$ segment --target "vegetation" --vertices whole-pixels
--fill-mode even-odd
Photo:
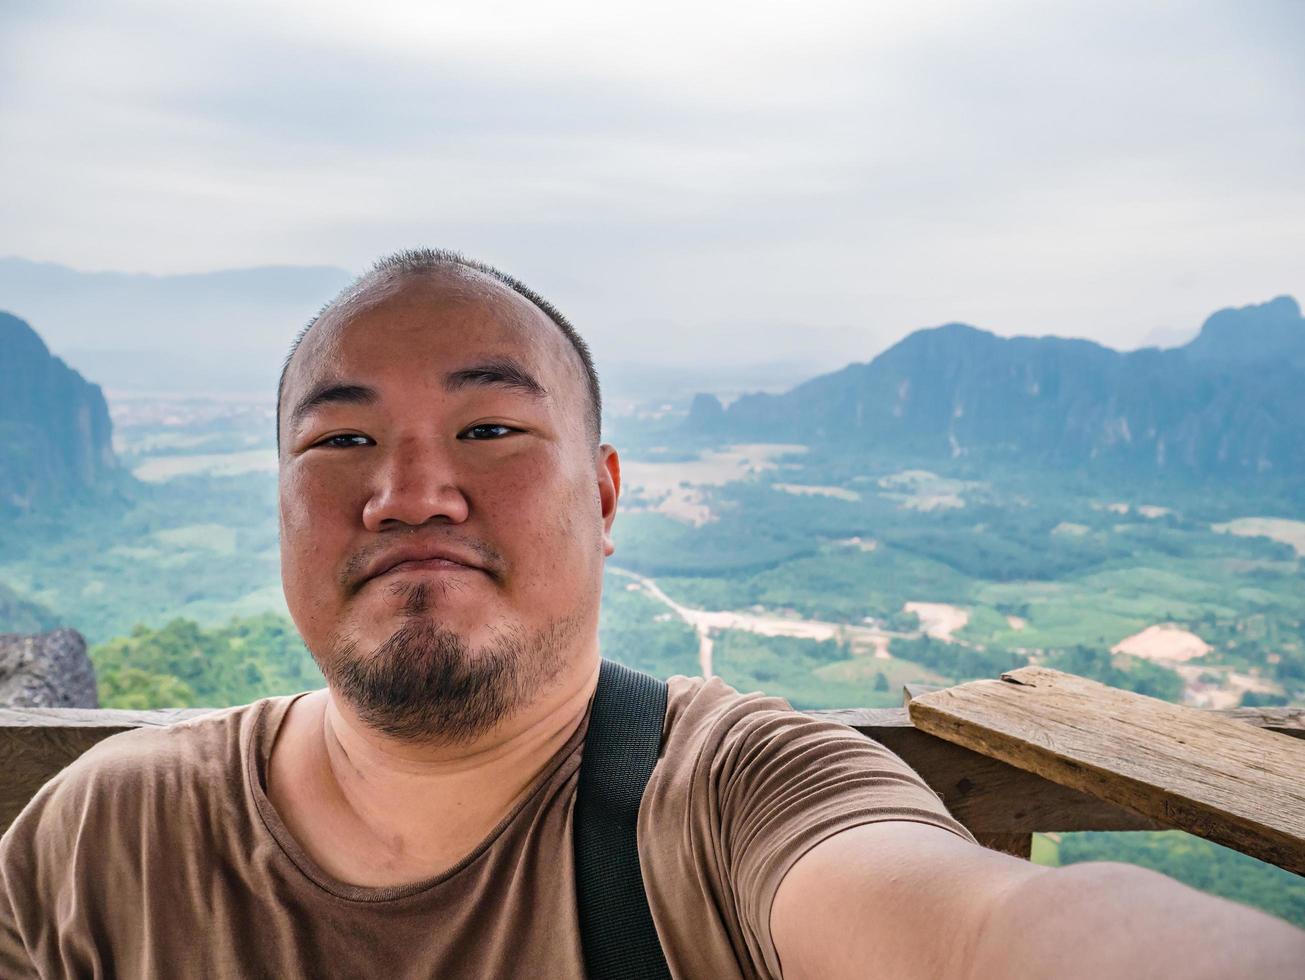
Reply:
[[[52,612],[36,603],[22,599],[0,581],[0,632],[21,633],[37,633],[55,628],[58,624],[58,619]]]
[[[625,581],[610,575],[606,579],[601,613],[599,641],[602,654],[611,659],[659,677],[667,677],[677,674],[694,675],[699,673],[697,636],[693,629],[678,619],[668,615],[665,608],[644,594],[627,589]]]
[[[1213,649],[1194,664],[1216,679],[1231,671],[1258,677],[1273,689],[1239,693],[1242,704],[1305,703],[1305,562],[1284,542],[1215,532],[1210,525],[1257,513],[1305,520],[1293,494],[1253,498],[1237,489],[1137,480],[1095,486],[1072,474],[1009,467],[996,474],[959,457],[946,473],[909,459],[828,450],[782,460],[783,468],[699,490],[714,519],[699,528],[648,510],[626,509],[616,521],[617,565],[652,577],[673,600],[687,607],[813,619],[892,633],[887,660],[852,640],[819,642],[730,630],[712,634],[714,671],[736,688],[780,695],[799,708],[897,705],[904,682],[943,684],[997,674],[1033,661],[1171,701],[1183,697],[1183,677],[1163,664],[1109,652],[1122,639],[1160,622],[1196,632]],[[93,506],[73,503],[44,515],[6,522],[0,541],[0,633],[73,625],[91,641],[105,707],[223,706],[319,686],[323,681],[286,616],[280,589],[274,478],[257,473],[224,477],[199,474],[133,487]],[[1038,856],[1049,863],[1104,859],[1133,861],[1305,925],[1299,879],[1204,842],[1175,834],[1072,834],[1038,838]],[[699,637],[675,612],[614,574],[605,581],[600,637],[603,654],[661,676],[698,673]],[[141,432],[123,457],[132,465],[221,451],[223,429]],[[926,634],[907,602],[949,603],[968,617],[949,641]],[[691,458],[695,447],[647,451],[647,461],[672,466]],[[776,482],[847,490],[838,497],[777,491]],[[672,441],[663,433],[645,440],[650,447]]]
[[[222,627],[206,629],[191,620],[176,618],[157,630],[138,625],[129,635],[92,647],[89,652],[97,673],[101,703],[105,707],[136,709],[168,707],[222,707],[246,703],[261,697],[298,692],[322,686],[323,678],[288,618],[266,614],[246,619],[233,619]]]
[[[1299,876],[1233,850],[1177,831],[1160,832],[1084,832],[1059,835],[1059,842],[1041,835],[1035,859],[1041,859],[1041,863],[1066,865],[1086,861],[1122,861],[1158,871],[1200,890],[1265,910],[1299,926],[1305,927],[1305,884]]]

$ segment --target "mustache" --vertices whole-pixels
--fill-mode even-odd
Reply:
[[[340,573],[340,584],[348,594],[357,593],[368,580],[367,570],[378,556],[392,549],[399,543],[410,544],[417,542],[408,535],[414,532],[398,532],[402,536],[388,537],[351,555],[346,561]],[[421,540],[421,544],[434,547],[445,546],[463,550],[475,555],[483,571],[495,581],[500,581],[507,564],[503,555],[489,544],[469,538],[442,537]]]

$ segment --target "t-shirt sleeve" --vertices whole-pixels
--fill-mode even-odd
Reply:
[[[68,814],[74,807],[61,807],[74,795],[69,789],[68,769],[42,787],[0,839],[0,976],[7,978],[36,978],[44,973],[39,962],[43,951],[33,947],[48,945],[60,915],[60,869],[66,865],[69,852],[75,848],[76,828]]]
[[[0,866],[0,977],[11,978],[15,980],[37,976],[36,972],[19,931],[14,906],[14,901],[4,869]]]
[[[663,762],[669,763],[667,775],[686,808],[699,873],[712,877],[708,889],[719,902],[728,899],[750,956],[772,976],[781,975],[769,930],[770,907],[783,877],[803,854],[828,837],[850,828],[879,821],[905,821],[929,824],[974,841],[967,829],[949,814],[941,800],[901,758],[880,744],[843,725],[795,712],[781,699],[737,694],[717,680],[703,684],[679,713],[665,743]]]
[[[738,742],[735,765],[730,768],[721,817],[721,837],[741,917],[759,941],[774,973],[780,973],[769,931],[770,908],[782,879],[801,856],[823,840],[851,827],[882,821],[908,821],[933,825],[973,840],[968,831],[948,814],[940,799],[904,761],[888,749],[847,727],[795,714],[781,713],[737,726],[725,740]]]

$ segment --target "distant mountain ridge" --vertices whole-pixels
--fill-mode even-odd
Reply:
[[[833,443],[954,458],[967,454],[1019,457],[1031,462],[1104,463],[1197,475],[1269,474],[1305,476],[1305,320],[1295,299],[1284,295],[1267,303],[1215,312],[1192,342],[1169,350],[1150,348],[1123,353],[1090,341],[1048,337],[1003,338],[959,322],[915,332],[874,359],[812,379],[781,395],[746,395],[724,410],[713,396],[696,397],[686,425],[690,431],[740,439]]]
[[[118,468],[111,441],[111,422],[103,392],[52,354],[30,325],[12,314],[0,311],[0,511],[26,512],[45,504],[95,490]]]
[[[85,272],[56,264],[0,256],[0,307],[14,310],[40,326],[43,338],[70,364],[107,388],[143,391],[273,392],[279,369],[291,339],[309,318],[352,278],[350,272],[330,266],[266,266],[177,275],[157,275],[115,272]]]

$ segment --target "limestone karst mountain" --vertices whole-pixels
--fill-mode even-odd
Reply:
[[[101,490],[117,468],[111,442],[111,423],[103,391],[53,355],[30,325],[12,314],[0,312],[0,512],[26,512],[73,497]]]
[[[814,378],[781,395],[747,395],[722,410],[699,397],[686,425],[693,431],[736,439],[826,443],[949,458],[967,455],[1069,465],[1104,464],[1198,476],[1269,475],[1280,477],[1305,475],[1305,322],[1294,299],[1283,297],[1266,304],[1222,311],[1209,318],[1200,335],[1185,347],[1119,352],[1089,341],[1047,337],[1004,338],[960,323],[917,331],[874,359]]]

